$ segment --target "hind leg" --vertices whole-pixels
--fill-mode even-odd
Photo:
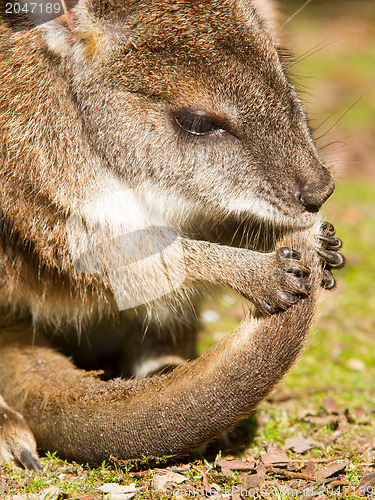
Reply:
[[[6,403],[4,399],[0,395],[0,463],[4,463],[13,462],[26,468],[38,471],[41,469],[38,458],[35,439],[30,429],[21,414],[11,409]]]
[[[0,464],[5,463],[13,462],[18,465],[30,469],[40,471],[40,466],[36,449],[36,443],[33,434],[22,415],[11,408],[0,393]],[[21,326],[9,329],[5,328],[0,330],[0,349],[6,349],[13,341],[15,336],[19,342],[31,343],[32,336],[29,331]],[[0,364],[0,392],[3,392],[4,387],[2,386],[3,374],[12,370],[7,363]],[[15,360],[17,356],[17,353],[12,353]]]

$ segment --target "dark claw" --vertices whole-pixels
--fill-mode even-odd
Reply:
[[[277,256],[283,258],[289,258],[299,260],[301,259],[301,254],[298,252],[292,249],[286,247],[282,247],[277,250]]]
[[[310,294],[312,289],[311,285],[305,284],[301,287],[301,293],[304,294],[308,295]]]
[[[336,284],[335,279],[331,272],[325,269],[324,271],[323,269],[323,277],[321,282],[321,286],[325,289],[329,290],[333,288],[334,288],[335,284]]]
[[[288,273],[300,278],[309,276],[311,272],[311,271],[307,266],[301,265],[296,266],[291,263],[291,264],[284,266],[283,267],[284,271]]]
[[[323,233],[327,236],[334,236],[336,232],[334,226],[330,223],[326,221],[324,221],[321,226]]]
[[[318,235],[318,239],[322,244],[323,248],[315,248],[322,260],[323,274],[321,284],[322,287],[329,290],[333,288],[336,284],[335,279],[330,270],[332,268],[342,268],[345,264],[345,257],[337,251],[343,246],[341,240],[335,236],[335,228],[331,223],[324,221],[321,226],[322,234]]]
[[[281,299],[288,304],[295,304],[299,301],[299,297],[296,296],[286,292],[281,292],[280,295]]]
[[[342,249],[342,242],[339,238],[335,237],[326,236],[322,235],[318,235],[318,239],[327,244],[327,248],[328,246],[330,250],[339,250],[341,247]]]
[[[42,469],[39,461],[29,450],[25,449],[24,448],[21,452],[19,460],[22,465],[25,469],[34,470],[39,473]]]
[[[265,301],[260,300],[258,303],[258,308],[263,312],[269,315],[271,315],[275,313],[276,311],[276,309]]]
[[[339,268],[337,267],[342,267],[344,265],[345,261],[344,257],[340,254],[338,252],[325,250],[320,248],[316,248],[318,254],[330,267]]]

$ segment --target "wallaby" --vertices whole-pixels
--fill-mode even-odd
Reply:
[[[0,243],[0,370],[1,414],[0,459],[39,468],[35,441],[42,450],[58,451],[61,457],[95,465],[111,457],[123,459],[174,454],[192,450],[231,428],[261,401],[289,368],[303,346],[314,316],[319,285],[329,289],[335,284],[330,269],[344,265],[339,242],[330,223],[321,224],[317,211],[334,190],[333,178],[320,159],[308,128],[304,109],[287,74],[288,57],[279,44],[273,6],[267,0],[118,0],[81,0],[68,14],[43,24],[2,16],[0,31]],[[253,314],[246,314],[238,329],[204,355],[194,359],[200,294],[211,284],[231,287],[256,305]],[[115,243],[120,235],[133,234],[129,254],[141,253],[155,228],[160,228],[157,260],[151,262],[142,255],[117,272],[120,262]],[[84,231],[100,227],[83,251],[74,239],[74,226]],[[161,262],[171,288],[167,294],[156,274],[157,262]],[[151,293],[150,300],[132,299],[138,288]],[[117,292],[127,306],[118,307]],[[81,369],[106,371],[103,376]],[[126,285],[121,285],[122,272],[126,274]]]

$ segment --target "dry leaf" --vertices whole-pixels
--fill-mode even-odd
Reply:
[[[291,449],[297,453],[304,453],[309,450],[315,448],[322,448],[322,444],[315,441],[311,438],[305,438],[301,436],[296,437],[287,438],[285,442],[284,449]]]
[[[336,430],[326,441],[325,440],[326,444],[331,444],[338,440],[344,433],[345,432],[341,430]]]
[[[272,402],[277,403],[289,400],[293,398],[293,394],[290,390],[278,388],[279,389],[274,390],[271,395],[267,398],[267,400]]]
[[[342,412],[333,398],[327,396],[324,400],[323,403],[324,410],[329,414],[338,414],[342,413]]]
[[[314,474],[315,479],[318,480],[322,480],[331,476],[337,473],[338,472],[343,471],[347,466],[349,462],[348,460],[337,460],[339,461],[332,462],[328,464],[321,469],[316,471]]]
[[[263,463],[261,463],[257,466],[256,470],[256,474],[239,476],[241,477],[242,483],[242,488],[245,490],[249,490],[258,487],[259,483],[265,480],[266,474],[266,469]]]
[[[294,489],[302,489],[306,488],[309,483],[306,480],[302,479],[294,479],[288,482],[288,487],[293,490]]]
[[[284,450],[282,449],[274,443],[270,442],[265,444],[265,451],[268,453],[284,456],[286,457],[287,456]]]
[[[38,497],[42,500],[46,499],[51,500],[59,500],[65,498],[67,498],[67,495],[62,494],[57,486],[51,486],[41,491]]]
[[[346,365],[348,368],[354,371],[360,372],[364,371],[366,367],[365,363],[361,360],[359,359],[351,358],[347,360]]]
[[[304,409],[300,411],[299,410],[298,416],[299,420],[307,420],[307,418],[313,417],[317,417],[318,415],[318,411],[315,409],[317,408],[312,408],[308,409]]]
[[[242,496],[241,495],[237,493],[233,493],[231,497],[232,499],[233,500],[242,500]]]
[[[256,474],[251,474],[253,475],[241,476],[240,475],[240,479],[242,479],[242,484],[241,486],[243,490],[251,490],[257,488],[261,481],[264,481],[265,478],[260,477],[260,475]]]
[[[157,474],[153,477],[152,481],[152,485],[153,489],[162,491],[164,490],[166,484],[170,482],[180,484],[188,479],[184,476],[180,474],[175,473],[171,471],[169,471],[164,474]]]
[[[315,468],[316,464],[314,462],[310,461],[308,461],[305,466],[302,470],[304,474],[312,476],[315,472]]]
[[[104,493],[106,499],[111,500],[126,500],[130,499],[135,496],[136,490],[136,486],[134,482],[129,485],[121,485],[117,483],[105,483],[101,487],[97,488]]]
[[[253,461],[231,460],[221,459],[216,462],[217,466],[218,465],[223,469],[235,470],[240,471],[247,471],[254,470],[255,466],[255,462]]]
[[[272,453],[261,453],[260,457],[264,465],[267,466],[283,464],[285,465],[292,461],[291,460],[291,459],[286,456],[287,455],[281,454],[283,455]]]
[[[221,469],[221,473],[226,476],[230,477],[234,476],[234,472],[230,469],[222,467]]]
[[[360,496],[366,496],[366,494],[373,494],[374,490],[375,482],[375,473],[371,473],[362,477],[362,478],[360,482],[356,488],[356,493]]]

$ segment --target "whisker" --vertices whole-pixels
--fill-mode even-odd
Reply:
[[[319,140],[326,135],[342,120],[355,105],[363,99],[365,95],[369,93],[370,89],[368,89],[358,98],[357,98],[355,102],[352,103],[338,119],[333,125],[320,136],[315,140]]]
[[[324,40],[306,52],[295,58],[292,63],[288,65],[288,68],[292,67],[308,58],[309,57],[325,49],[330,46],[335,44],[343,40],[347,36],[343,36],[339,38],[334,40],[327,43],[326,44]]]
[[[304,4],[300,7],[284,22],[279,29],[279,32],[281,32],[286,25],[303,10],[312,0],[306,0]]]
[[[318,126],[313,129],[314,131],[315,132],[321,128],[322,126],[323,125],[330,119],[334,116],[337,111],[337,110],[333,112],[324,119],[319,125],[320,126]]]
[[[331,141],[318,147],[319,150],[326,148],[335,144],[339,144],[341,147],[345,147],[346,145],[347,144],[343,141],[335,140],[336,141]]]

